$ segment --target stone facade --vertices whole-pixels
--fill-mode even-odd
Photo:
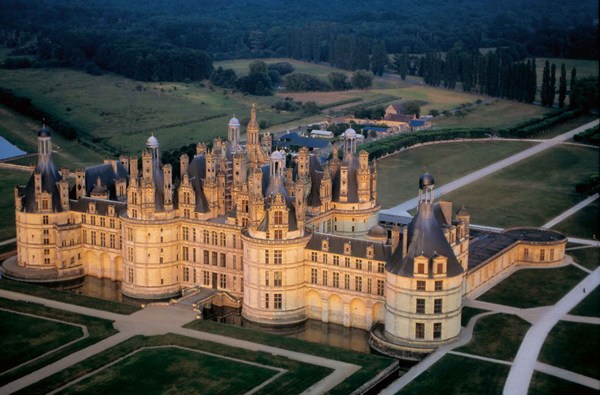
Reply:
[[[410,225],[386,229],[379,225],[376,163],[368,161],[367,152],[356,152],[356,132],[347,129],[341,155],[336,148],[329,162],[302,149],[294,159],[271,149],[271,135],[261,135],[253,106],[245,146],[240,145],[240,123],[234,116],[227,126],[228,140],[215,139],[211,148],[200,142],[194,157],[181,156],[179,174],[173,174],[172,166],[161,164],[159,142],[153,135],[148,139],[139,164],[138,157],[124,157],[70,173],[67,169],[57,170],[51,160],[51,133],[45,128],[38,133],[40,160],[28,184],[15,188],[18,257],[3,265],[4,276],[26,281],[60,281],[86,275],[122,281],[122,294],[138,299],[163,299],[191,293],[200,288],[214,288],[229,300],[241,300],[243,318],[264,325],[293,325],[308,318],[372,331],[372,346],[385,352],[394,349],[414,359],[459,336],[463,294],[476,289],[510,266],[523,262],[546,264],[563,260],[566,239],[556,232],[527,229],[506,231],[495,255],[477,257],[475,264],[470,264],[470,215],[462,208],[453,218],[451,202],[434,202],[434,181],[428,173],[419,180],[420,206]]]

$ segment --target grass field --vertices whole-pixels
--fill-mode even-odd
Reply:
[[[544,70],[545,61],[548,60],[551,66],[553,62],[556,66],[556,86],[558,90],[558,83],[560,75],[561,64],[565,64],[567,75],[567,88],[570,84],[572,67],[575,67],[577,72],[577,78],[580,78],[590,76],[598,76],[599,74],[598,70],[599,64],[598,60],[571,59],[551,58],[536,58],[536,63],[537,83],[540,88],[542,84],[543,68]]]
[[[392,359],[376,355],[355,352],[322,344],[301,341],[293,338],[270,334],[231,325],[227,325],[205,320],[197,320],[190,323],[185,326],[187,328],[198,330],[235,338],[273,346],[304,353],[337,360],[362,366],[362,368],[330,391],[329,394],[347,394],[353,391],[375,376],[381,371],[392,364]]]
[[[583,301],[580,302],[569,314],[586,316],[595,317],[600,317],[600,288],[596,288],[596,289],[588,294]]]
[[[444,195],[444,199],[452,201],[458,206],[463,205],[469,209],[472,223],[499,227],[522,226],[541,226],[556,216],[583,200],[585,196],[575,192],[575,184],[587,179],[591,175],[598,172],[599,158],[597,149],[575,146],[557,146],[517,163],[476,182]]]
[[[226,394],[233,393],[246,393],[278,373],[276,370],[246,364],[196,352],[190,350],[171,347],[167,348],[145,349],[129,356],[114,365],[102,370],[90,377],[66,388],[60,392],[64,394],[87,393],[130,393],[161,394],[175,390],[180,393]]]
[[[528,395],[544,395],[565,394],[572,395],[570,394],[585,395],[597,395],[598,391],[588,387],[584,386],[546,374],[534,371],[528,392]]]
[[[15,223],[15,214],[14,187],[17,185],[25,185],[31,176],[31,174],[12,170],[0,169],[0,193],[3,197],[0,201],[0,241],[7,239],[14,238],[16,234]]]
[[[169,335],[148,337],[137,336],[106,350],[20,391],[19,393],[45,393],[61,387],[86,374],[93,372],[111,362],[128,355],[132,352],[143,347],[170,346],[178,346],[251,362],[288,370],[285,374],[261,389],[256,393],[263,394],[298,394],[331,373],[330,369],[264,353],[241,349],[215,343],[169,334]],[[157,376],[151,379],[146,370],[156,362],[158,370],[162,364],[159,357],[153,356],[150,361],[145,361],[129,368],[129,373],[144,380],[153,381],[157,385],[167,385],[165,392],[172,393],[198,393],[196,385],[192,388],[185,382],[178,382],[169,386],[168,381],[175,379],[173,373],[179,366],[186,371],[186,377],[190,377],[192,367],[186,362],[186,358],[177,358],[176,365],[163,372],[153,373]],[[216,390],[201,393],[243,393],[247,385],[238,380],[245,375],[239,367],[236,371],[227,370],[226,374],[218,373],[219,369],[203,372],[205,365],[200,369],[196,366],[196,376],[208,375],[204,378],[196,378],[196,380],[215,380],[217,384]],[[108,393],[133,393],[121,390],[122,380],[110,371],[105,381],[99,380]],[[231,379],[232,383],[238,383],[240,387],[230,387],[225,391],[220,391],[219,385],[227,385],[226,381]],[[213,372],[219,376],[210,377],[209,372]],[[141,384],[131,379],[131,385]],[[93,382],[93,392],[97,393],[97,388]],[[229,370],[234,365],[227,363]]]
[[[502,314],[495,314],[480,318],[477,322],[474,329],[472,340],[464,346],[455,349],[455,351],[478,355],[480,356],[508,361],[513,360],[530,325],[529,323],[514,315]]]
[[[418,395],[422,394],[439,395],[455,394],[459,395],[482,395],[501,394],[510,368],[509,366],[458,356],[449,354],[445,356],[431,367],[420,375],[407,386],[397,393],[401,395]]]
[[[0,355],[0,372],[5,371],[79,338],[83,337],[83,333],[80,327],[34,317],[26,316],[12,312],[0,311],[0,347],[3,351]]]
[[[31,314],[42,317],[46,317],[77,324],[84,325],[88,330],[89,336],[62,349],[51,353],[37,360],[6,373],[0,375],[0,386],[4,385],[21,377],[39,369],[68,355],[91,345],[117,332],[113,327],[111,321],[101,319],[49,308],[38,304],[4,299],[0,298],[0,308]],[[44,339],[52,341],[53,337],[60,338],[62,332],[58,331],[54,331],[51,333],[43,333],[40,335]],[[13,330],[19,330],[25,333],[36,330],[36,328],[21,327],[17,327]],[[4,347],[0,357],[4,360]],[[22,345],[24,350],[26,345]],[[76,329],[81,333],[80,329]]]
[[[428,145],[408,150],[377,161],[378,181],[378,198],[384,208],[388,208],[418,195],[418,177],[428,169],[434,175],[437,185],[443,185],[454,180],[488,165],[530,147],[532,143],[524,142],[487,141],[483,142],[460,142]],[[464,160],[467,154],[470,160]]]
[[[600,333],[597,325],[559,321],[557,325],[550,331],[543,346],[539,356],[540,361],[596,379],[600,379],[600,359],[598,359],[598,351],[600,348]]]
[[[470,307],[463,307],[461,314],[461,326],[466,327],[470,321],[474,316],[484,312],[486,312],[486,310],[479,309]]]
[[[95,309],[113,312],[115,313],[128,315],[140,310],[140,308],[135,306],[82,295],[71,292],[61,290],[57,290],[46,287],[14,281],[3,278],[0,282],[0,289],[27,294],[43,298]]]
[[[574,260],[579,264],[591,270],[593,270],[600,265],[600,248],[595,248],[586,248],[582,249],[570,250],[566,251],[567,254],[573,257]]]
[[[554,226],[553,229],[560,231],[569,236],[591,239],[600,237],[600,201],[596,200],[563,221]]]
[[[553,305],[557,302],[571,289],[584,278],[586,277],[586,273],[575,267],[570,265],[564,267],[548,269],[523,269],[515,272],[479,297],[478,300],[520,308],[529,308]],[[537,284],[533,288],[532,284]]]

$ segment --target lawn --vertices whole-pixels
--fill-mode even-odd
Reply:
[[[329,394],[348,394],[355,390],[378,374],[382,370],[394,363],[390,358],[369,354],[355,352],[322,344],[307,342],[283,336],[265,333],[245,328],[217,323],[212,321],[196,320],[184,326],[188,328],[258,343],[337,360],[362,366],[360,370],[331,390]]]
[[[557,302],[588,274],[573,266],[569,265],[564,267],[547,269],[523,269],[515,272],[479,297],[478,300],[520,308],[529,308],[553,305]]]
[[[528,395],[554,395],[558,394],[573,395],[575,394],[580,395],[597,395],[598,391],[594,389],[552,376],[540,372],[534,371],[528,392]]]
[[[258,394],[298,394],[331,373],[331,369],[265,353],[247,350],[171,334],[150,337],[137,336],[130,339],[55,374],[24,389],[17,393],[46,393],[61,387],[143,347],[168,346],[178,346],[251,362],[289,370],[285,374],[260,390]],[[149,362],[146,358],[139,364],[129,367],[125,365],[100,376],[97,381],[84,383],[90,392],[97,393],[98,384],[102,383],[102,388],[111,393],[146,393],[138,390],[140,385],[147,387],[140,381],[151,381],[157,386],[167,385],[164,392],[177,393],[198,393],[198,381],[192,384],[178,380],[178,368],[184,368],[187,379],[194,376],[193,367],[188,366],[190,355],[173,357],[174,367],[168,364],[165,372],[159,372],[163,365],[160,355],[154,355]],[[203,383],[214,381],[209,388],[216,388],[215,393],[244,393],[247,386],[242,382],[254,372],[265,374],[245,365],[233,370],[234,364],[223,359],[213,367],[204,365],[207,360],[203,358],[201,370],[197,365],[195,375],[204,377],[193,378]],[[123,367],[137,380],[129,380],[130,376],[126,376],[130,384],[125,384],[117,377]],[[220,388],[225,388],[229,382],[237,387],[229,387],[226,391],[221,392]],[[130,385],[136,385],[135,391],[130,391]],[[178,381],[169,386],[169,381],[174,379]],[[264,376],[259,376],[259,381],[264,381]],[[227,371],[219,371],[224,367]],[[153,373],[148,375],[148,369]],[[78,392],[76,387],[72,392]]]
[[[539,361],[600,380],[600,360],[598,357],[598,350],[600,350],[600,333],[597,325],[560,321],[551,331],[546,339],[539,356]]]
[[[529,323],[514,315],[502,314],[493,314],[495,315],[485,316],[478,320],[475,326],[472,340],[464,346],[455,349],[455,351],[491,358],[507,361],[513,360],[530,325]]]
[[[401,395],[415,394],[444,395],[454,394],[469,395],[482,395],[501,394],[510,368],[509,366],[448,354],[420,375],[407,386],[397,393]]]
[[[557,230],[569,236],[591,239],[600,237],[600,200],[596,200],[590,204],[554,226],[553,229]]]
[[[6,279],[0,279],[0,289],[36,296],[41,298],[53,300],[85,307],[122,314],[131,314],[139,310],[140,307],[130,305],[102,299],[78,294],[67,291],[53,289],[41,286],[14,281]]]
[[[461,317],[461,325],[462,327],[466,327],[469,323],[472,318],[477,315],[481,313],[487,312],[487,310],[469,307],[464,307],[462,308]]]
[[[0,169],[0,195],[4,197],[0,201],[0,241],[16,237],[15,218],[14,186],[18,185],[25,185],[31,176],[29,173],[4,169]]]
[[[391,207],[418,195],[418,177],[427,170],[433,174],[437,185],[440,186],[530,147],[532,143],[526,142],[493,141],[462,142],[454,142],[428,145],[408,150],[377,161],[378,183],[378,198],[384,208]],[[466,155],[470,160],[464,160]]]
[[[33,362],[27,364],[21,367],[0,375],[0,386],[4,385],[26,375],[77,351],[89,346],[118,332],[113,327],[111,321],[101,319],[77,314],[50,308],[38,304],[9,300],[0,298],[0,308],[21,312],[68,322],[83,325],[88,329],[89,336],[62,349],[51,353]],[[60,339],[62,336],[60,331],[53,331],[49,333],[40,334],[43,338],[51,341],[55,338]],[[37,330],[36,328],[20,327],[15,327],[14,330],[20,330],[26,333]],[[2,353],[3,357],[5,348]],[[76,329],[81,333],[80,329]],[[27,346],[23,345],[23,349]]]
[[[586,316],[595,317],[600,317],[600,288],[597,287],[596,289],[588,294],[583,301],[580,302],[569,314]]]
[[[246,393],[278,373],[278,371],[264,367],[255,366],[210,355],[199,353],[192,350],[169,347],[165,348],[144,349],[129,356],[115,364],[87,378],[68,387],[59,393],[67,394],[88,393],[129,394],[133,393],[154,394],[161,394],[175,390],[179,393],[192,393],[215,394]]]
[[[575,192],[575,184],[586,179],[597,171],[599,164],[598,150],[592,148],[562,145],[550,149],[521,161],[472,184],[467,185],[444,196],[444,199],[452,201],[458,206],[464,205],[471,213],[471,222],[476,224],[501,227],[522,226],[541,226],[553,218],[587,197]]]
[[[17,313],[0,310],[0,347],[2,351],[0,358],[0,372],[3,372],[70,342],[80,338],[84,335],[80,327],[39,318],[22,315]]]
[[[572,256],[575,262],[591,270],[593,270],[600,265],[600,248],[594,247],[586,248],[568,250],[565,252],[569,255]]]

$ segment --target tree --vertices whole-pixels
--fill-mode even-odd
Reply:
[[[599,87],[598,88],[599,80],[597,76],[587,77],[576,80],[571,91],[571,106],[574,107],[581,108],[584,112],[588,113],[593,109],[597,110],[600,108]]]
[[[548,106],[549,104],[550,77],[550,67],[549,62],[550,61],[546,60],[543,72],[541,91],[540,96],[541,94],[541,105],[544,106]]]
[[[556,66],[553,62],[551,66],[550,79],[550,86],[548,92],[548,106],[551,107],[553,106],[555,100],[556,84]]]
[[[404,110],[406,114],[414,114],[418,118],[420,117],[420,113],[421,109],[419,103],[415,101],[410,101],[404,104]]]
[[[371,58],[371,69],[374,74],[381,76],[383,72],[388,60],[384,42],[381,40],[376,40],[373,45],[372,53]]]
[[[366,89],[371,87],[374,76],[372,72],[364,70],[357,70],[352,74],[351,81],[353,86],[358,89]]]
[[[576,69],[574,66],[571,73],[570,88],[570,107],[576,107],[577,105],[576,101],[576,97],[573,96],[573,92],[575,84],[577,80],[577,74]]]
[[[332,88],[332,90],[345,90],[351,88],[351,84],[348,82],[348,78],[346,74],[342,72],[331,72],[328,76],[329,83],[331,84]]]
[[[408,51],[406,47],[403,47],[403,50],[400,58],[400,62],[398,70],[402,80],[405,80],[407,75],[408,69]]]
[[[567,85],[566,74],[566,68],[564,63],[562,63],[561,68],[561,70],[559,82],[559,95],[558,102],[559,108],[563,108],[566,96]]]

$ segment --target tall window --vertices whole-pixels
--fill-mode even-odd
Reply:
[[[226,267],[226,254],[224,253],[220,253],[220,266],[222,267]]]
[[[277,230],[274,230],[274,239],[280,240],[283,239],[283,231],[279,229],[275,229]]]
[[[187,246],[183,246],[182,249],[182,258],[184,261],[188,261],[189,259],[189,250]]]
[[[109,238],[109,246],[114,249],[116,244],[116,239],[114,234],[111,234]]]
[[[203,271],[203,284],[206,286],[210,286],[210,272],[208,271]]]
[[[104,247],[105,245],[106,247],[106,234],[103,232],[101,232],[100,235],[100,245]]]
[[[227,282],[226,280],[227,278],[225,274],[220,274],[219,277],[220,283],[219,285],[221,289],[226,289],[227,287]]]
[[[350,259],[349,257],[345,257],[344,262],[345,267],[348,268],[350,267]]]
[[[128,282],[133,283],[134,281],[134,271],[132,267],[128,268]]]
[[[442,312],[442,306],[443,300],[441,299],[435,299],[434,302],[434,313],[439,314],[443,313]]]
[[[524,257],[526,260],[529,256],[529,252],[528,248],[524,248]]]
[[[283,262],[283,255],[282,250],[274,250],[274,264],[282,264]]]
[[[335,255],[333,257],[333,265],[335,266],[339,266],[339,256]]]
[[[274,309],[279,310],[283,309],[282,308],[282,294],[280,293],[275,293],[274,296]]]
[[[540,252],[540,261],[544,261],[545,259],[545,249],[541,249]]]
[[[209,244],[210,240],[209,236],[209,232],[208,230],[204,230],[203,233],[203,241],[205,244]]]
[[[128,250],[128,260],[129,262],[133,262],[134,260],[134,249],[131,247],[129,247]]]
[[[96,231],[92,231],[91,234],[91,243],[92,245],[96,245]]]
[[[435,281],[435,291],[442,291],[443,289],[443,281],[439,280],[441,281]]]
[[[358,292],[362,292],[362,277],[358,276],[356,276],[355,279],[355,290]]]
[[[333,274],[333,287],[338,288],[339,288],[339,273],[335,272]]]
[[[323,256],[323,263],[326,264],[328,263],[328,255],[324,253]]]
[[[384,281],[382,280],[377,280],[377,295],[382,296],[384,295]]]
[[[328,272],[325,270],[323,270],[322,277],[322,282],[324,286],[328,286]]]
[[[265,271],[265,286],[269,286],[269,272],[267,271]]]
[[[372,280],[373,279],[369,278],[367,280],[367,290],[366,292],[370,294],[372,293]]]
[[[220,233],[220,245],[222,246],[226,246],[226,237],[225,233],[221,232],[223,233]]]
[[[283,212],[281,211],[275,211],[274,216],[274,223],[275,225],[279,225],[283,224]]]
[[[422,339],[424,338],[425,330],[425,324],[423,323],[416,323],[415,326],[415,337],[418,339]]]
[[[275,271],[274,274],[274,286],[279,287],[283,286],[282,285],[282,272],[280,271]]]
[[[315,251],[311,252],[311,261],[313,262],[317,262],[317,252],[313,252]]]
[[[344,277],[344,288],[346,289],[350,289],[350,276],[349,274],[345,274]]]
[[[434,323],[433,328],[433,338],[436,339],[441,339],[442,335],[442,323]]]
[[[356,269],[361,270],[362,270],[362,260],[360,259],[356,259],[355,265],[356,263]]]
[[[189,282],[189,269],[188,267],[184,267],[183,270],[183,281],[185,282]]]
[[[418,266],[418,268],[417,273],[420,274],[424,274],[425,272],[425,265],[423,263],[419,263]]]
[[[416,313],[424,314],[425,312],[425,299],[416,299]]]
[[[189,240],[189,228],[185,226],[183,227],[182,228],[182,240]]]
[[[210,265],[209,258],[209,252],[208,250],[204,250],[203,253],[203,263],[208,265],[209,263]]]
[[[385,264],[381,262],[379,262],[378,265],[378,273],[384,273],[385,269]]]
[[[268,309],[270,308],[269,303],[269,295],[267,292],[265,295],[265,308]]]
[[[48,224],[49,222],[49,217],[48,215],[44,215],[42,218],[42,223],[44,224]]]
[[[217,266],[218,264],[218,253],[216,252],[212,252],[212,264],[213,266]]]
[[[269,264],[270,263],[269,260],[269,250],[265,250],[265,264]]]
[[[426,289],[426,282],[424,281],[419,280],[415,283],[417,283],[416,287],[418,291],[425,291]]]
[[[311,283],[313,284],[317,284],[317,277],[318,279],[317,269],[313,268],[311,268]]]
[[[233,248],[237,248],[237,237],[238,236],[234,235],[232,237],[232,246]]]

